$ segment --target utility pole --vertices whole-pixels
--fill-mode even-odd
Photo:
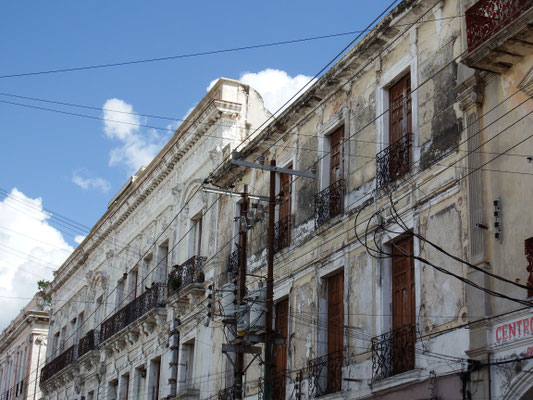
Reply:
[[[265,337],[264,374],[264,400],[272,400],[272,362],[272,358],[273,331],[272,327],[273,319],[273,287],[274,281],[273,277],[274,261],[274,235],[275,217],[276,195],[275,191],[276,187],[276,173],[283,173],[316,179],[315,172],[308,172],[276,167],[276,162],[273,158],[269,166],[262,163],[254,163],[242,160],[236,158],[237,153],[233,153],[232,163],[236,165],[270,171],[270,194],[268,199],[269,203],[268,249],[267,264],[267,280],[266,284],[267,296],[266,302],[267,308],[267,316]]]

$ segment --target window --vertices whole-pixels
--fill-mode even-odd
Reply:
[[[118,380],[115,379],[115,380],[109,382],[108,386],[107,397],[108,400],[117,400],[117,398],[118,392],[117,394],[118,388]]]
[[[181,349],[181,353],[179,357],[178,380],[178,390],[182,392],[189,389],[193,389],[193,381],[194,357],[195,345],[194,338],[186,343],[182,344]]]
[[[201,244],[202,234],[202,220],[201,213],[196,217],[191,220],[191,227],[189,233],[189,258],[201,255],[201,248],[202,242]]]
[[[152,263],[152,258],[153,258],[152,254],[150,254],[143,260],[144,264],[144,270],[143,277],[145,278],[144,283],[144,285],[141,285],[141,289],[139,294],[141,294],[145,290],[147,286],[151,284],[149,281],[150,281],[149,276],[151,275],[152,269],[151,265]],[[141,279],[142,283],[143,279]]]
[[[388,321],[391,323],[392,329],[372,339],[372,347],[373,381],[386,378],[413,369],[415,365],[416,319],[414,262],[412,257],[413,251],[413,238],[409,236],[400,238],[389,244],[391,253],[390,276],[384,277],[382,286],[384,290],[384,298],[388,297],[388,293],[390,289],[390,303],[384,302],[392,305],[392,318],[384,321],[386,326]],[[389,281],[391,286],[386,288]]]
[[[149,391],[148,398],[151,400],[159,400],[160,380],[160,370],[161,362],[160,358],[158,358],[150,361],[149,377],[149,381],[148,383],[149,387]]]
[[[276,304],[275,326],[275,330],[278,336],[279,337],[285,340],[285,344],[280,344],[274,345],[274,360],[273,383],[274,392],[273,393],[273,398],[285,400],[286,392],[287,349],[288,327],[288,299],[284,299]]]
[[[59,354],[60,346],[60,332],[56,332],[54,335],[53,346],[53,350],[52,357],[54,357],[58,355]]]
[[[400,178],[409,172],[412,158],[411,151],[411,143],[413,139],[412,117],[411,80],[410,72],[401,78],[389,88],[388,93],[388,115],[388,147],[386,148],[377,155],[377,188],[384,188],[390,183]]]
[[[166,242],[159,246],[157,251],[156,282],[164,282],[167,274],[168,256],[168,242]]]
[[[324,150],[329,153],[329,157],[324,158],[329,161],[322,164],[325,170],[322,174],[322,186],[324,189],[315,197],[315,225],[318,226],[330,219],[343,213],[344,209],[344,194],[345,190],[344,171],[344,126],[340,126],[325,138],[326,142]]]
[[[135,379],[134,385],[135,392],[139,398],[143,398],[145,390],[146,380],[146,370],[144,365],[135,369],[134,379]]]
[[[128,300],[131,301],[137,297],[138,296],[139,276],[139,272],[137,267],[133,269],[132,269],[128,275]]]
[[[279,197],[278,220],[275,226],[275,252],[289,246],[290,242],[291,216],[292,196],[291,183],[292,179],[290,174],[280,174],[279,179],[280,188]],[[292,164],[285,168],[292,169]]]
[[[84,312],[81,312],[77,318],[76,333],[75,337],[76,337],[75,343],[79,343],[80,340],[82,336],[82,332],[84,320]]]
[[[120,393],[119,394],[119,399],[122,400],[128,400],[129,396],[129,382],[130,384],[129,374],[123,374],[121,378],[119,389]]]
[[[330,277],[327,282],[328,288],[328,318],[327,325],[328,329],[327,348],[328,353],[327,358],[327,393],[334,393],[342,390],[342,375],[344,344],[344,306],[343,302],[344,290],[344,274],[341,272]]]
[[[125,285],[125,280],[126,279],[122,278],[118,281],[116,288],[115,307],[116,310],[120,309],[123,305]]]

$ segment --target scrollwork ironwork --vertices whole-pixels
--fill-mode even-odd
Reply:
[[[372,338],[371,342],[372,360],[372,381],[380,380],[413,369],[415,365],[416,324],[409,324],[379,336]]]
[[[169,276],[169,283],[168,292],[169,296],[174,294],[185,287],[193,283],[202,283],[204,280],[204,275],[203,268],[204,264],[207,259],[206,257],[198,256],[193,256],[182,264],[174,267]]]
[[[318,227],[332,218],[343,213],[344,209],[344,203],[345,183],[343,179],[341,179],[319,193],[315,197],[315,227]]]
[[[376,189],[383,189],[390,185],[391,183],[400,178],[409,172],[411,156],[410,157],[411,147],[411,134],[408,133],[386,148],[377,154],[376,159]]]
[[[468,51],[472,51],[519,16],[533,5],[533,0],[480,0],[467,10],[465,14]]]

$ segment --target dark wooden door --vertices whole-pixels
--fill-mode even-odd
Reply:
[[[274,345],[274,370],[272,386],[273,386],[273,398],[283,400],[285,399],[286,385],[287,351],[288,325],[288,299],[284,299],[276,304],[275,329],[278,335],[285,340],[285,345],[278,344]]]
[[[278,243],[279,249],[287,247],[290,243],[290,225],[291,203],[291,174],[281,174],[280,179],[280,201],[278,231]],[[287,167],[292,169],[292,166]]]
[[[327,380],[327,387],[328,393],[333,393],[341,390],[342,386],[342,372],[344,344],[344,305],[343,303],[344,275],[342,271],[328,279],[328,357]]]
[[[409,171],[411,160],[411,153],[409,144],[405,142],[405,136],[408,135],[407,140],[411,141],[412,125],[412,113],[411,96],[410,73],[408,73],[390,88],[389,93],[389,145],[392,145],[390,155],[390,175],[392,180],[400,177]],[[404,138],[402,142],[397,141]]]
[[[414,266],[413,259],[408,256],[413,254],[413,242],[412,237],[408,237],[392,244],[392,280],[393,302],[392,306],[393,310],[393,369],[394,373],[403,372],[414,368],[414,347],[416,339],[414,325],[416,319],[415,312],[415,287]]]
[[[338,182],[342,180],[343,176],[343,148],[344,128],[345,127],[341,126],[330,135],[330,146],[331,152],[330,156],[331,161],[330,166],[330,185],[333,185]]]

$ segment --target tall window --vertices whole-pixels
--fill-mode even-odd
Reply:
[[[274,346],[274,364],[273,385],[274,389],[273,398],[285,400],[286,389],[287,349],[288,327],[288,299],[284,299],[276,304],[275,329],[278,336],[285,340],[285,344],[278,344]]]
[[[315,198],[315,224],[317,227],[332,218],[343,213],[344,209],[344,194],[345,190],[344,171],[344,152],[343,148],[344,136],[344,126],[341,126],[326,137],[326,151],[329,150],[329,164],[324,161],[322,176],[322,186],[325,187]]]
[[[281,249],[289,246],[290,242],[291,216],[291,204],[292,200],[291,181],[291,174],[281,174],[280,177],[279,210],[278,221],[275,227],[275,251],[279,251]],[[292,165],[290,165],[286,168],[292,169]]]
[[[116,301],[115,305],[115,309],[120,309],[124,304],[123,305],[125,286],[125,279],[121,278],[118,282],[117,284],[116,291],[116,295],[115,299]]]
[[[160,372],[161,362],[160,358],[158,358],[150,361],[149,377],[149,381],[148,383],[149,387],[149,391],[148,398],[151,400],[159,400],[160,382],[159,384],[160,378]]]
[[[402,176],[409,171],[411,160],[410,142],[412,139],[412,113],[411,90],[411,84],[410,73],[408,73],[392,86],[389,88],[389,136],[390,156],[389,170],[391,181]]]
[[[139,293],[138,294],[139,280],[139,272],[137,267],[133,268],[128,275],[128,300],[131,301],[137,297]]]
[[[167,274],[168,256],[168,242],[166,242],[158,247],[157,256],[157,265],[156,269],[157,273],[156,282],[164,282]]]
[[[392,372],[394,374],[400,373],[414,368],[415,332],[414,325],[416,321],[415,309],[415,288],[414,265],[413,259],[409,256],[413,254],[413,240],[411,236],[392,243],[392,309],[393,313],[392,326],[394,332],[392,346],[393,359]]]
[[[201,248],[202,242],[201,244],[202,232],[202,219],[201,214],[191,220],[191,227],[189,233],[189,257],[197,256],[201,255]]]
[[[328,329],[327,347],[328,351],[327,378],[327,393],[333,393],[342,390],[342,373],[344,346],[344,306],[343,302],[344,290],[344,274],[341,272],[331,276],[328,280],[328,319],[327,323]]]

